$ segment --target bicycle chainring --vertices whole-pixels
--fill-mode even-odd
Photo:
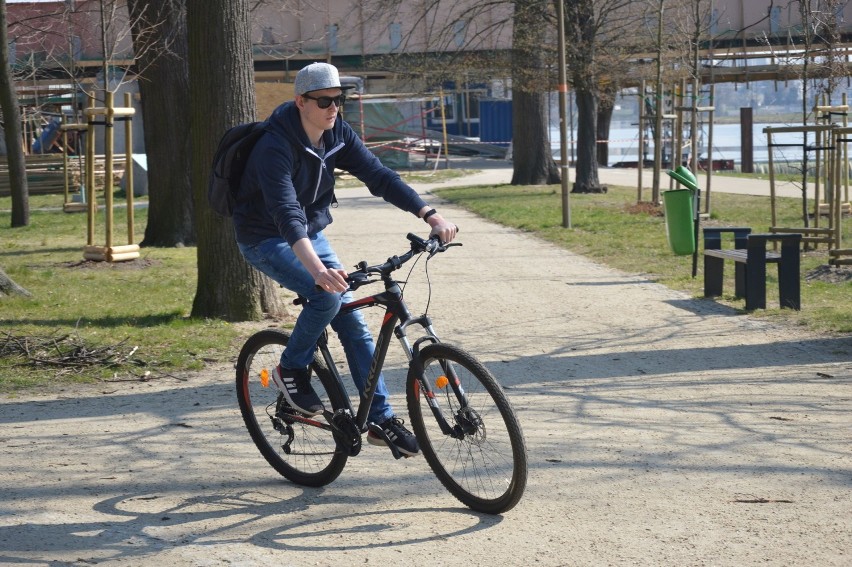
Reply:
[[[361,431],[357,426],[353,417],[349,411],[342,409],[338,409],[332,417],[332,424],[334,428],[333,432],[338,450],[344,452],[350,456],[354,456],[359,455],[362,445]]]

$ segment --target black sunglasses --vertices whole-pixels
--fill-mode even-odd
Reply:
[[[333,102],[337,108],[341,108],[345,102],[346,98],[345,94],[341,94],[335,97],[324,96],[314,97],[307,94],[301,95],[305,98],[316,101],[318,108],[322,109],[326,109],[330,107]]]

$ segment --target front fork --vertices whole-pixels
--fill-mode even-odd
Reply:
[[[426,378],[420,351],[424,343],[433,344],[441,342],[432,326],[431,320],[426,314],[418,318],[413,319],[395,328],[395,334],[401,343],[409,361],[409,367],[416,377],[417,395],[424,395],[429,406],[443,434],[460,439],[464,437],[466,428],[460,427],[460,419],[468,404],[466,394],[456,373],[451,363],[445,360],[439,360],[443,373],[459,404],[458,415],[454,416],[457,426],[450,425],[437,401],[434,391]],[[416,340],[413,346],[409,343],[406,333],[406,327],[415,322],[424,328],[426,335]]]

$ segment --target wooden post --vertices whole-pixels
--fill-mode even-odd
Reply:
[[[842,164],[843,152],[840,145],[846,146],[845,137],[835,130],[834,135],[834,162],[833,189],[831,207],[829,211],[830,226],[834,229],[833,240],[833,244],[829,246],[829,250],[834,249],[838,249],[840,245],[840,228],[842,212],[841,207],[841,190],[840,177],[842,169]]]
[[[125,116],[125,185],[127,208],[127,244],[134,244],[134,166],[133,155],[132,132],[132,121],[130,116]],[[124,106],[128,109],[132,107],[132,98],[130,93],[125,93],[124,100]]]
[[[569,175],[570,161],[568,155],[568,124],[567,77],[566,62],[564,3],[560,1],[557,5],[558,29],[558,41],[559,51],[558,58],[559,68],[558,72],[559,82],[558,86],[560,125],[560,148],[562,223],[562,228],[572,228],[569,182]]]
[[[676,107],[674,112],[676,125],[673,129],[674,133],[673,149],[670,169],[675,169],[682,164],[682,157],[684,142],[683,123],[684,101],[686,94],[686,80],[682,79],[680,83],[676,88],[675,96],[676,98]],[[697,174],[697,170],[693,170],[693,174]]]
[[[86,185],[87,207],[88,224],[87,245],[94,246],[94,224],[96,211],[95,182],[95,114],[88,114],[87,119],[86,164]],[[95,106],[95,102],[94,93],[88,94],[88,106],[89,110],[93,110]]]
[[[753,135],[753,109],[750,107],[740,107],[741,153],[741,171],[744,173],[754,173]]]
[[[815,156],[814,209],[814,221],[813,226],[817,229],[820,225],[820,203],[821,197],[820,192],[822,185],[822,171],[821,164],[822,154],[821,149],[824,139],[823,132],[819,129],[815,134]],[[819,110],[819,104],[820,100],[818,94],[815,107],[815,120],[818,125],[822,114]],[[805,175],[808,175],[806,170]]]
[[[842,146],[843,150],[841,173],[843,181],[844,193],[844,201],[849,202],[849,166],[848,143],[844,142]],[[848,96],[845,91],[842,95],[842,106],[848,108]],[[848,128],[848,111],[843,114],[843,127]]]
[[[68,204],[69,200],[69,184],[68,151],[68,136],[66,128],[65,130],[66,121],[65,114],[61,113],[61,124],[60,129],[62,133],[63,159],[64,190],[64,197],[63,206]]]
[[[113,163],[114,156],[113,154],[114,148],[114,92],[107,90],[105,93],[105,112],[104,116],[105,126],[105,145],[104,149],[105,161],[104,189],[105,209],[105,247],[110,248],[113,243]]]
[[[715,109],[715,83],[710,86],[710,95],[708,117],[708,121],[709,125],[708,129],[707,148],[707,158],[709,166],[706,172],[707,173],[704,204],[705,208],[705,213],[709,215],[711,211],[711,194],[713,171],[713,137]]]
[[[446,169],[449,169],[448,148],[448,141],[446,124],[446,120],[443,89],[442,86],[439,90],[440,112],[441,116],[442,130]]]
[[[764,131],[767,137],[768,159],[768,164],[770,188],[770,193],[771,227],[777,227],[776,210],[775,187],[774,152],[772,142],[772,134],[771,130],[765,129]]]
[[[645,106],[646,84],[644,79],[641,81],[639,103],[639,134],[637,167],[638,171],[637,192],[637,202],[641,202],[643,194],[643,178],[644,156],[645,147],[644,142],[645,122],[646,118],[645,113]]]

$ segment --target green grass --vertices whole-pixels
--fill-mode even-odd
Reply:
[[[0,321],[0,349],[13,337],[62,337],[68,335],[92,349],[122,344],[115,349],[125,355],[138,346],[129,363],[116,367],[92,366],[74,372],[47,365],[35,366],[25,358],[0,356],[0,392],[9,393],[19,389],[32,388],[54,380],[88,382],[116,377],[123,378],[169,374],[203,368],[205,362],[231,358],[239,332],[233,325],[219,321],[189,319],[196,281],[196,248],[142,249],[140,260],[116,264],[84,262],[82,254],[86,239],[86,215],[82,213],[65,214],[61,210],[62,196],[32,196],[30,226],[10,229],[10,212],[0,212],[0,264],[11,278],[32,293],[32,298],[14,297],[0,298],[3,315]],[[127,243],[125,211],[116,209],[114,243],[118,245]],[[147,216],[147,208],[138,208],[135,213],[136,243],[141,240]],[[102,213],[96,222],[96,244],[103,244],[105,237]],[[10,199],[0,199],[0,210],[9,210]],[[48,358],[54,358],[57,353],[48,353]]]
[[[667,243],[664,220],[660,211],[649,205],[637,206],[635,201],[636,189],[612,187],[606,195],[570,194],[572,229],[562,228],[561,188],[557,186],[533,187],[499,186],[451,188],[438,191],[439,195],[479,215],[505,225],[528,231],[550,242],[627,272],[640,274],[674,289],[685,291],[697,297],[703,296],[702,266],[699,258],[698,276],[692,279],[692,256],[674,256]],[[852,281],[837,283],[802,280],[802,311],[773,308],[777,303],[777,271],[770,267],[767,277],[768,309],[755,311],[755,315],[780,320],[820,332],[852,334]],[[751,226],[755,232],[766,231],[769,225],[769,203],[766,197],[733,195],[715,192],[711,218],[702,221],[703,225],[732,226]],[[778,199],[779,226],[803,226],[799,216],[800,201],[796,199]],[[805,252],[802,258],[802,276],[827,264],[828,256],[824,246],[821,250]],[[852,220],[845,218],[843,242],[852,242]],[[725,292],[733,294],[732,270],[730,264],[726,270]],[[739,309],[744,308],[744,302],[726,294],[721,300]]]

